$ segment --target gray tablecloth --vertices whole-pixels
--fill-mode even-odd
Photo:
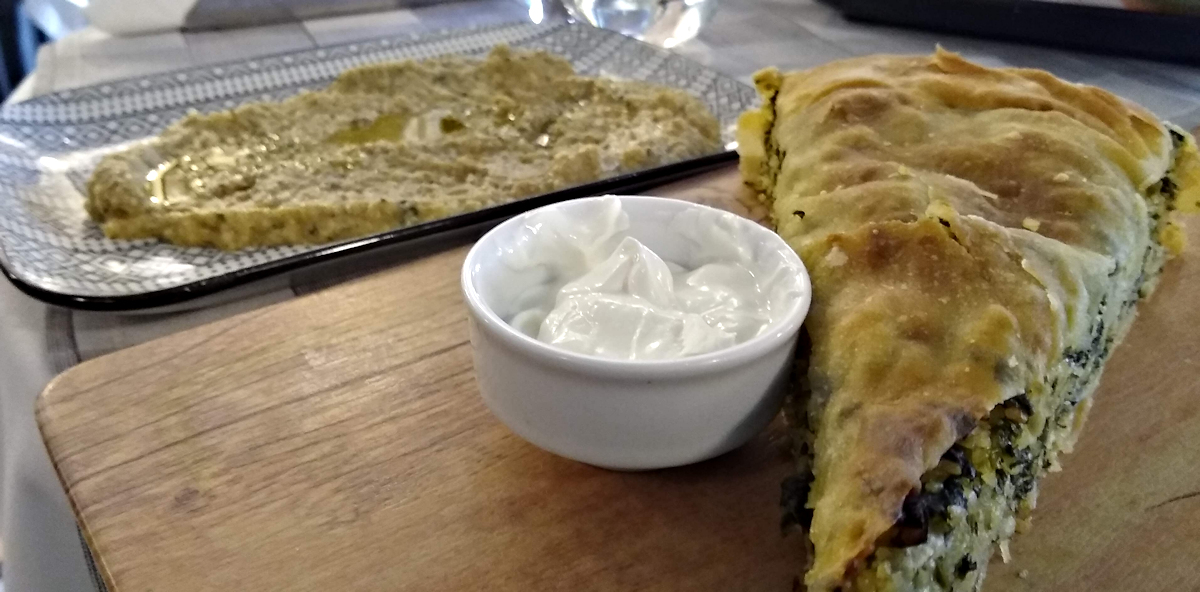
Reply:
[[[338,276],[319,271],[298,274],[225,295],[226,302],[186,313],[125,315],[74,312],[41,305],[0,280],[0,536],[4,549],[4,584],[10,592],[80,592],[94,590],[94,573],[89,569],[69,507],[38,436],[32,413],[35,398],[55,374],[78,362],[206,322],[322,288],[338,281]],[[839,58],[870,53],[921,53],[931,51],[937,43],[988,65],[1012,65],[1045,68],[1062,77],[1105,87],[1189,128],[1200,125],[1200,69],[1111,57],[1104,57],[848,23],[831,10],[810,0],[720,0],[715,20],[696,39],[676,48],[683,55],[746,80],[759,67],[804,68]],[[13,100],[109,80],[294,49],[300,49],[407,32],[528,19],[530,7],[519,0],[482,0],[220,32],[168,33],[120,39],[86,28],[40,50],[36,73],[22,85]],[[547,19],[561,15],[561,8],[546,7]],[[362,273],[370,266],[356,266],[342,273]]]

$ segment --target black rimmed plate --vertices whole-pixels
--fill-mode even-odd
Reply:
[[[169,306],[305,266],[500,219],[553,202],[602,193],[634,192],[719,166],[737,157],[729,151],[606,179],[473,212],[339,243],[263,248],[229,252],[206,248],[185,248],[153,240],[116,241],[105,238],[83,210],[85,184],[100,157],[160,131],[190,110],[217,111],[250,101],[279,100],[305,89],[321,88],[346,69],[363,64],[455,54],[482,55],[499,42],[530,49],[544,49],[568,59],[580,74],[642,80],[683,89],[701,98],[720,119],[726,144],[732,142],[735,118],[758,101],[754,90],[741,82],[672,53],[605,30],[564,23],[535,24],[522,23],[424,36],[389,38],[290,53],[120,81],[48,95],[0,109],[0,268],[21,291],[51,304],[90,310],[134,310]]]

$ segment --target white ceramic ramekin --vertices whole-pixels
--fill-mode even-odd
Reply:
[[[794,252],[774,233],[749,220],[737,217],[762,252],[776,251],[798,270],[801,296],[781,320],[760,335],[736,346],[707,354],[671,360],[643,361],[615,360],[561,350],[520,333],[505,322],[495,310],[504,249],[534,210],[498,225],[477,242],[466,257],[460,280],[469,312],[470,336],[478,385],[486,404],[503,423],[526,440],[548,451],[586,463],[612,469],[639,470],[682,465],[704,460],[736,448],[763,429],[779,410],[792,364],[798,333],[812,299],[808,273]],[[629,233],[668,260],[683,246],[667,229],[674,216],[687,208],[712,208],[680,200],[635,196],[619,196],[631,222]],[[553,204],[546,208],[586,208],[589,198]]]

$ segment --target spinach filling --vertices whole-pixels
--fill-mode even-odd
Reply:
[[[1042,395],[1060,401],[1041,418],[1028,394],[1022,393],[996,406],[972,433],[950,448],[935,467],[922,476],[922,484],[905,498],[894,526],[880,538],[876,552],[868,560],[849,589],[865,591],[906,590],[972,590],[981,580],[996,542],[1003,548],[1019,522],[1027,517],[1035,501],[1038,480],[1054,464],[1058,453],[1070,444],[1077,409],[1096,384],[1100,367],[1111,350],[1111,332],[1102,321],[1095,323],[1089,347],[1067,352],[1062,376],[1048,381],[1049,392]],[[802,412],[803,418],[789,417],[799,429],[794,442],[802,470],[783,481],[781,495],[783,529],[809,529],[814,513],[807,503],[814,475],[806,464],[811,458],[813,435],[807,427],[810,414]],[[1103,319],[1106,301],[1101,301],[1099,313]],[[802,377],[799,392],[808,392]]]
[[[774,192],[779,174],[786,156],[780,147],[774,132],[777,114],[776,109],[776,99],[779,93],[777,91],[764,100],[771,110],[771,121],[766,130],[764,140],[766,156],[760,173],[764,179],[761,190],[766,203],[770,204],[774,203],[775,197]],[[803,212],[798,215],[803,219]]]

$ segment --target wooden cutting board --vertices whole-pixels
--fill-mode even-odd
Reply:
[[[615,473],[555,457],[519,440],[489,414],[476,392],[458,280],[466,246],[459,245],[353,282],[86,362],[54,380],[39,401],[37,419],[106,583],[115,592],[153,591],[302,590],[655,590],[787,592],[800,574],[804,550],[798,537],[780,537],[779,483],[789,470],[777,427],[725,457],[690,467],[645,473]],[[1195,590],[1200,583],[1200,397],[1196,391],[1200,374],[1200,221],[1192,226],[1190,257],[1172,266],[1131,334],[1112,360],[1079,450],[1045,484],[1033,531],[1014,543],[1012,565],[995,562],[986,590],[1073,591]],[[739,209],[737,173],[729,169],[659,192]]]

